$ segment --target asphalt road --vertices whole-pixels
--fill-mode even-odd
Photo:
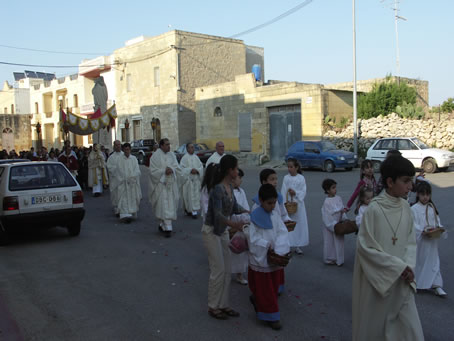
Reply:
[[[74,238],[68,237],[65,229],[55,229],[40,233],[25,233],[18,235],[12,245],[0,248],[0,340],[267,340],[351,340],[351,285],[356,238],[352,235],[347,236],[345,246],[345,265],[340,268],[322,264],[322,239],[320,210],[324,197],[320,184],[328,176],[338,181],[338,193],[346,203],[359,178],[359,171],[327,173],[312,171],[304,172],[309,190],[306,199],[310,233],[310,245],[304,249],[304,256],[294,256],[286,271],[286,291],[279,299],[283,327],[282,331],[273,331],[256,320],[254,311],[248,300],[249,288],[233,282],[231,288],[231,306],[241,312],[241,317],[219,322],[207,315],[207,297],[208,263],[200,232],[202,222],[183,216],[181,210],[172,239],[165,239],[160,235],[147,198],[146,167],[142,167],[143,198],[138,220],[129,225],[120,224],[112,213],[108,194],[94,199],[87,192],[85,198],[86,216],[83,222],[81,236]],[[443,300],[430,293],[418,294],[416,300],[426,340],[454,340],[454,293],[453,234],[448,239],[440,241],[441,268],[448,297]],[[454,171],[426,176],[434,185],[433,198],[440,212],[442,221],[449,226],[454,219]],[[261,168],[245,167],[244,188],[249,198],[255,195],[259,185],[258,174]],[[286,173],[286,169],[278,169],[280,181]]]

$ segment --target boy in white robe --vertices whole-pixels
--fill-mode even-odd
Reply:
[[[275,253],[282,256],[288,255],[290,247],[287,229],[279,216],[274,209],[277,201],[277,191],[271,184],[265,184],[260,187],[259,194],[259,198],[261,205],[251,212],[251,224],[247,235],[249,248],[249,268],[248,273],[249,287],[252,293],[250,300],[256,310],[257,318],[268,323],[270,327],[277,330],[281,328],[281,320],[278,303],[278,298],[282,267],[268,263],[268,251],[273,249]]]
[[[431,185],[425,181],[418,184],[416,190],[416,202],[411,208],[413,214],[417,245],[417,255],[415,272],[415,276],[417,289],[429,290],[432,289],[437,296],[445,297],[448,294],[442,289],[443,285],[443,280],[441,275],[438,248],[438,239],[432,238],[426,233],[425,228],[431,228],[442,227],[436,208],[431,199]],[[447,233],[445,230],[440,237],[447,239]]]
[[[170,151],[170,144],[169,140],[165,138],[160,141],[158,150],[151,155],[149,167],[149,200],[152,206],[153,211],[159,221],[159,231],[163,232],[166,238],[171,237],[172,227],[172,221],[177,220],[177,211],[179,199],[178,182],[181,176],[181,171],[174,153]]]
[[[241,284],[246,285],[248,284],[248,281],[243,277],[243,273],[246,273],[248,268],[248,256],[247,251],[239,254],[231,253],[231,270],[232,274],[236,274],[236,281]],[[249,211],[250,209],[248,201],[245,192],[241,187],[242,179],[245,173],[240,169],[238,169],[238,175],[233,184],[234,190],[234,195],[238,204],[246,210]],[[244,224],[248,224],[250,221],[250,213],[244,213],[239,215],[232,215],[231,220],[236,222],[241,220]]]
[[[109,157],[107,161],[107,166],[109,177],[109,185],[111,202],[113,207],[114,213],[119,218],[118,203],[118,191],[119,181],[117,177],[118,170],[117,165],[119,159],[123,154],[121,147],[121,143],[119,140],[115,140],[113,146],[114,151],[112,153]]]
[[[197,215],[200,208],[201,183],[203,174],[203,165],[198,156],[194,154],[194,146],[191,142],[186,145],[187,153],[182,158],[180,162],[180,166],[183,180],[182,189],[183,204],[186,215],[191,215],[193,219],[197,219]]]
[[[365,212],[358,235],[353,280],[352,323],[352,341],[375,340],[405,340],[418,341],[424,338],[415,302],[414,294],[416,290],[413,271],[416,261],[416,243],[411,210],[406,200],[402,199],[411,189],[415,169],[410,161],[400,156],[391,156],[382,163],[381,170],[382,179],[385,190],[378,196],[374,198]]]
[[[137,217],[137,211],[138,213],[142,195],[140,183],[140,176],[141,174],[138,162],[135,156],[131,155],[131,147],[129,143],[125,143],[123,147],[125,154],[120,156],[117,162],[116,176],[118,183],[118,199],[117,204],[120,220],[126,223],[130,223],[133,217]]]
[[[327,195],[321,210],[322,214],[323,228],[323,239],[324,243],[323,252],[323,259],[326,265],[333,265],[342,266],[344,262],[344,235],[336,235],[334,231],[334,226],[342,220],[347,219],[346,210],[341,198],[337,194],[337,183],[332,179],[325,179],[322,184],[323,189]]]

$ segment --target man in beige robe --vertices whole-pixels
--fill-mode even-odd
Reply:
[[[180,166],[182,174],[182,193],[184,210],[186,214],[192,216],[193,219],[197,219],[198,210],[200,210],[200,204],[201,184],[203,172],[203,165],[198,156],[194,154],[194,146],[191,142],[186,145],[187,153],[182,158],[180,162]]]
[[[352,335],[354,341],[383,341],[387,340],[412,341],[424,340],[423,334],[414,298],[416,290],[413,271],[416,260],[416,242],[411,211],[407,202],[402,198],[410,189],[414,168],[408,160],[398,157],[398,159],[385,160],[382,166],[382,173],[387,168],[401,169],[406,167],[413,170],[404,176],[398,175],[395,181],[391,177],[383,176],[386,189],[377,197],[372,200],[364,214],[358,236],[353,280]]]
[[[118,201],[118,190],[119,184],[118,171],[119,173],[118,166],[118,162],[123,153],[121,149],[121,143],[119,140],[115,140],[113,146],[114,151],[112,153],[109,157],[107,161],[107,166],[109,177],[109,185],[111,202],[114,210],[114,214],[119,218]]]
[[[92,189],[93,195],[96,197],[100,196],[103,191],[103,187],[108,185],[108,177],[106,167],[105,154],[100,151],[99,145],[95,143],[93,146],[93,149],[89,155],[88,160],[88,184]]]
[[[165,237],[171,237],[172,227],[172,221],[177,220],[177,211],[179,199],[178,182],[181,175],[181,171],[174,152],[170,152],[170,142],[167,138],[160,140],[159,147],[152,155],[149,166],[149,200],[152,206],[153,211],[159,222],[159,230],[164,233]]]
[[[119,215],[122,222],[129,223],[131,222],[132,218],[136,218],[142,196],[140,181],[141,172],[140,171],[138,162],[135,156],[131,155],[131,147],[129,143],[125,143],[123,147],[124,155],[119,156],[117,164],[116,180],[118,183],[118,188],[117,199]]]
[[[225,155],[224,150],[225,147],[223,142],[222,141],[218,141],[216,144],[216,152],[212,154],[209,158],[206,163],[206,167],[207,166],[211,163],[213,163],[218,164],[224,155]]]

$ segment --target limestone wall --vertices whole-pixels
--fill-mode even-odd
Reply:
[[[22,150],[29,150],[32,145],[31,128],[31,121],[32,115],[27,114],[21,115],[14,115],[9,114],[5,115],[0,115],[0,149],[7,149],[8,153],[13,148],[18,152]],[[3,131],[8,128],[12,130],[13,138],[9,140],[12,141],[13,147],[4,145],[8,141],[3,141]]]
[[[393,113],[385,117],[379,117],[366,120],[358,120],[359,149],[367,149],[376,139],[386,137],[417,137],[427,145],[443,149],[450,150],[454,148],[454,119],[438,121],[433,119],[421,120],[416,120],[404,119]],[[351,150],[353,147],[353,123],[339,133],[333,130],[325,130],[323,137],[334,141],[341,149]]]

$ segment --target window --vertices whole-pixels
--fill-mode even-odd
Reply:
[[[214,117],[219,117],[223,116],[223,114],[221,109],[219,106],[215,108],[214,111]]]
[[[4,107],[4,114],[7,114],[7,107]]]
[[[304,145],[304,152],[307,153],[313,153],[320,152],[320,149],[317,144],[310,142],[305,142]]]
[[[126,128],[121,128],[121,141],[123,142],[127,142],[126,137]]]
[[[73,99],[73,107],[78,107],[78,98],[77,94],[74,94]]]
[[[14,104],[11,104],[11,114],[14,114]]]
[[[76,186],[74,179],[64,167],[63,165],[58,164],[40,165],[30,165],[13,167],[10,172],[9,187],[10,191],[58,187],[69,187]]]
[[[388,140],[382,140],[378,142],[374,148],[374,150],[385,150],[396,149],[395,146],[395,140],[391,139],[386,139]]]
[[[132,85],[131,74],[127,74],[126,77],[126,88],[127,92],[130,92],[131,90]]]
[[[160,71],[159,67],[154,67],[154,86],[156,87],[160,86]]]
[[[133,120],[133,138],[134,140],[138,140],[141,139],[141,120]]]
[[[38,114],[39,114],[39,107],[38,102],[35,102],[35,113]]]
[[[398,140],[398,150],[418,150],[418,148],[409,140],[401,139],[403,140]]]

